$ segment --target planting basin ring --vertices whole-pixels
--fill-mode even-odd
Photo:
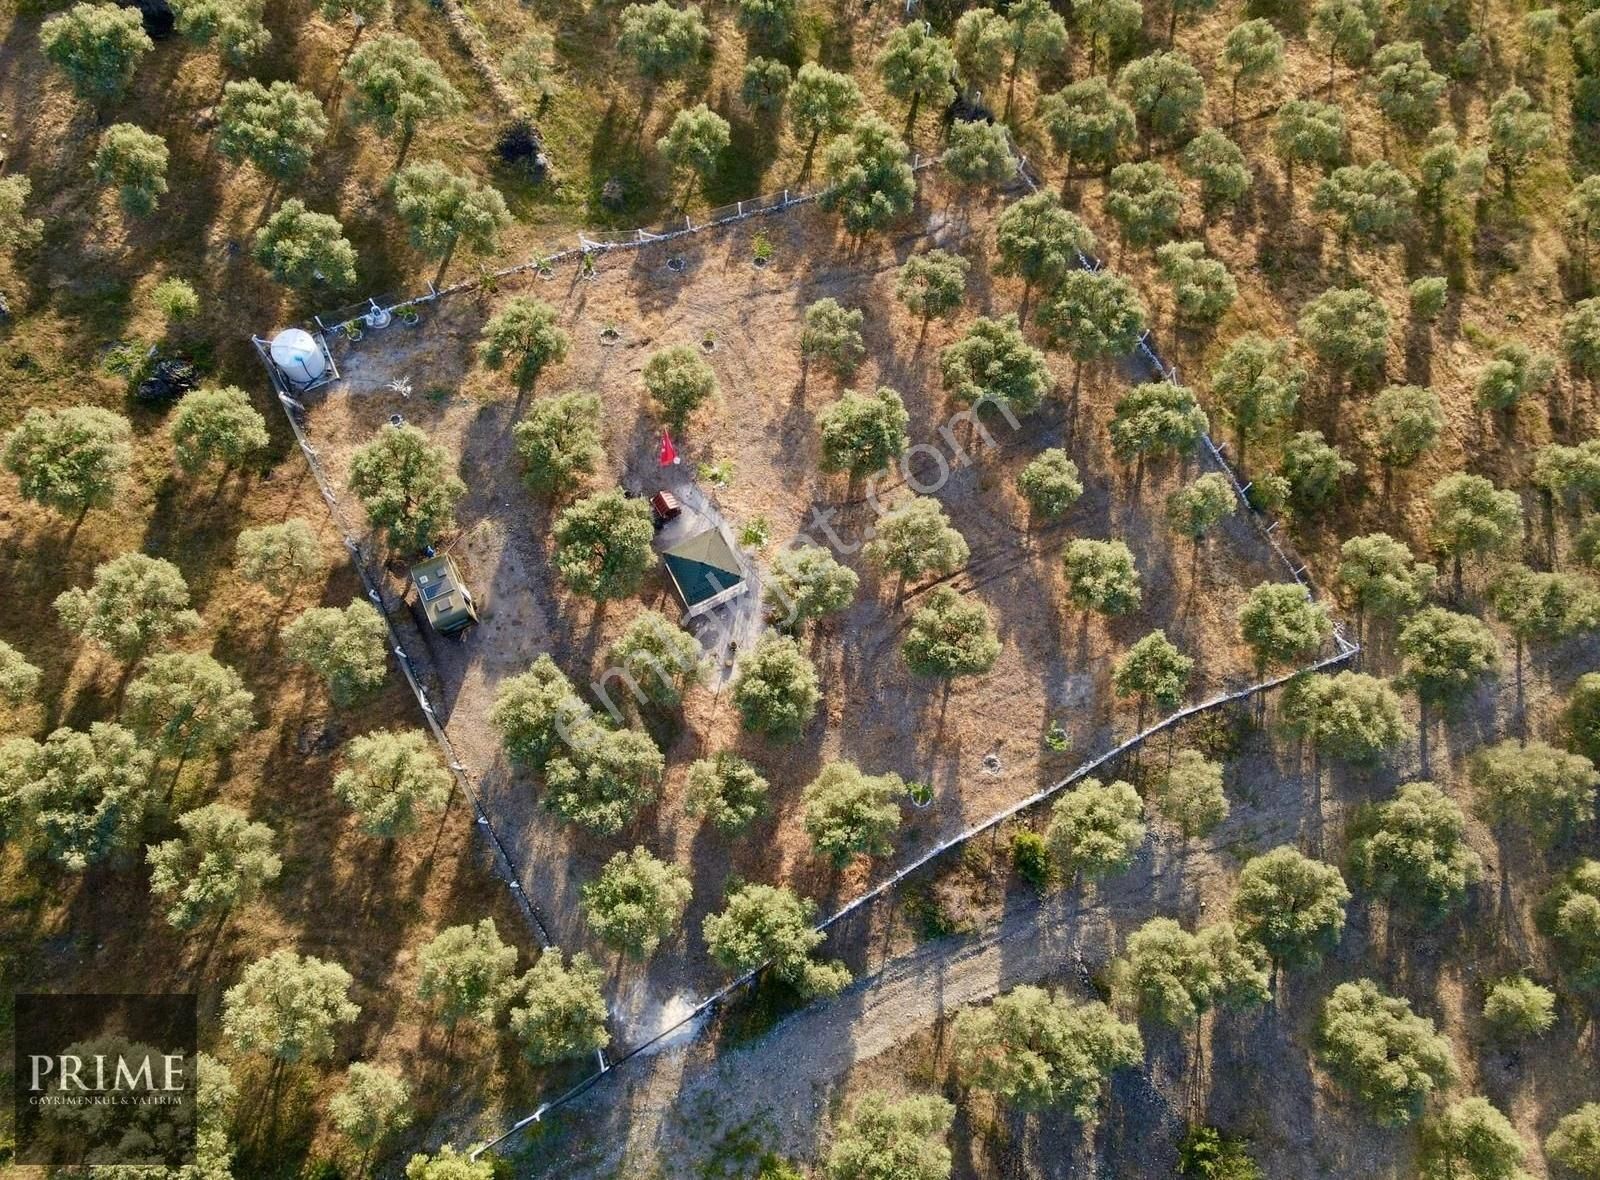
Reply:
[[[609,327],[602,328],[598,334],[600,341],[604,344],[608,345],[616,343],[620,338],[620,332],[614,327]]]
[[[547,264],[540,264],[536,269],[536,273],[539,278],[544,281],[550,281],[554,279],[555,275],[554,269]]]
[[[715,339],[707,337],[701,340],[701,346],[702,350],[708,353],[715,352],[717,345]]]
[[[766,256],[760,255],[756,255],[753,259],[753,264],[756,268],[761,269],[765,268],[768,264],[769,260]]]
[[[394,426],[398,427],[404,425],[405,420],[402,414],[395,413],[389,416],[389,423]]]
[[[919,808],[924,808],[930,805],[934,798],[934,793],[931,785],[923,782],[913,782],[908,788],[908,796],[913,806]]]
[[[668,269],[676,273],[682,273],[686,268],[686,261],[682,255],[674,255],[668,259],[666,264]]]
[[[411,308],[406,308],[398,312],[398,317],[401,323],[406,326],[415,326],[419,324],[421,319],[420,313]]]
[[[372,309],[363,318],[367,327],[377,330],[387,327],[393,319],[392,313],[386,308],[373,304]]]

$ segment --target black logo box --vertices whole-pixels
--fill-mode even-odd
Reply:
[[[65,994],[17,993],[14,998],[14,1045],[12,1077],[16,1140],[14,1163],[25,1165],[118,1164],[180,1166],[194,1162],[197,1109],[197,1003],[194,994]]]

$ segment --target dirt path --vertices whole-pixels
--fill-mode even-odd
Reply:
[[[892,1049],[966,1004],[980,1002],[1016,985],[1050,979],[1087,992],[1088,973],[1106,961],[1113,945],[1112,915],[1121,923],[1171,908],[1181,865],[1173,859],[1154,871],[1138,872],[1100,892],[1065,891],[1040,899],[1019,899],[1002,919],[975,934],[925,943],[860,980],[836,1000],[807,1006],[755,1042],[717,1056],[703,1042],[661,1052],[654,1060],[630,1065],[629,1075],[595,1087],[557,1117],[561,1130],[533,1153],[532,1176],[607,1177],[622,1175],[698,1176],[730,1142],[752,1135],[764,1148],[803,1158],[813,1155],[833,1084],[854,1067]],[[1204,894],[1225,875],[1211,859],[1190,862],[1182,876],[1183,892]]]

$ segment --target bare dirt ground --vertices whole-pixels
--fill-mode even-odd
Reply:
[[[972,311],[1001,313],[1016,305],[1014,284],[992,278],[986,264],[997,205],[961,205],[935,184],[925,186],[917,233],[851,251],[826,216],[812,209],[601,260],[597,280],[528,281],[523,289],[556,305],[574,342],[569,358],[540,379],[537,392],[595,388],[609,409],[609,480],[641,494],[656,490],[656,425],[643,402],[638,372],[654,348],[712,337],[721,392],[680,441],[686,463],[731,460],[732,486],[708,490],[732,525],[764,520],[778,542],[804,530],[823,542],[812,513],[825,511],[865,581],[858,604],[812,639],[827,708],[796,747],[778,748],[743,735],[721,691],[693,693],[677,731],[666,735],[670,772],[660,805],[614,842],[577,836],[537,806],[536,786],[507,768],[486,718],[497,685],[546,650],[582,685],[603,667],[608,642],[634,612],[630,603],[597,612],[556,585],[548,557],[551,510],[522,487],[509,431],[528,403],[473,361],[479,327],[509,292],[446,299],[415,330],[396,326],[338,353],[344,380],[315,395],[308,428],[337,481],[352,450],[397,412],[458,455],[469,489],[454,550],[487,603],[483,623],[462,645],[428,641],[452,740],[475,773],[560,943],[584,945],[576,890],[616,848],[643,842],[689,866],[697,888],[688,929],[717,906],[727,877],[788,880],[829,908],[857,893],[873,874],[863,865],[837,876],[811,857],[797,820],[798,791],[826,761],[842,757],[934,784],[936,804],[909,817],[898,843],[905,858],[1033,791],[1136,727],[1134,711],[1115,702],[1108,683],[1114,654],[1157,625],[1198,658],[1196,696],[1249,682],[1251,668],[1234,635],[1233,613],[1251,585],[1283,577],[1242,517],[1197,555],[1169,534],[1161,514],[1165,495],[1198,464],[1152,467],[1139,482],[1110,458],[1104,426],[1128,373],[1090,373],[1076,425],[1054,400],[1015,431],[999,421],[990,447],[968,424],[940,437],[951,410],[939,389],[937,351],[962,328],[933,325],[923,340],[891,295],[896,266],[928,244],[959,249],[973,260]],[[993,673],[957,684],[951,693],[909,675],[897,658],[898,637],[920,589],[912,587],[903,610],[852,551],[874,514],[842,480],[818,475],[814,413],[835,396],[833,381],[799,364],[799,312],[824,294],[865,310],[869,359],[854,384],[899,389],[913,416],[913,480],[927,487],[949,472],[936,494],[972,546],[973,560],[954,583],[992,607],[1005,651]],[[680,808],[682,769],[696,757],[730,745],[751,757],[774,781],[776,811],[767,826],[731,843],[697,829]],[[1058,556],[1074,536],[1123,537],[1135,551],[1145,584],[1144,608],[1108,624],[1065,607]],[[719,978],[692,933],[641,969],[621,966],[613,983],[623,1041],[653,1030],[662,1004],[711,990]],[[1042,447],[1064,443],[1073,451],[1089,490],[1065,522],[1031,537],[1013,488],[1016,470]],[[1040,738],[1054,719],[1071,733],[1075,754],[1045,757]],[[777,244],[776,264],[761,271],[749,264],[756,229]],[[677,617],[664,581],[647,588],[645,603]],[[880,492],[886,503],[905,495],[903,472]],[[673,252],[687,260],[682,275],[665,266]],[[606,326],[621,333],[614,345],[599,339]]]

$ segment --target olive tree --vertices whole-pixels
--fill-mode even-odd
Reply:
[[[1513,976],[1495,983],[1488,991],[1483,1007],[1483,1017],[1497,1039],[1506,1042],[1537,1036],[1549,1030],[1556,1022],[1556,997],[1553,991],[1523,976]]]
[[[1373,431],[1379,458],[1388,468],[1409,466],[1436,444],[1443,432],[1444,416],[1441,402],[1431,389],[1410,385],[1391,385],[1380,391],[1368,406],[1367,417]]]
[[[274,279],[291,287],[307,291],[322,288],[337,290],[352,287],[356,281],[357,253],[347,238],[339,221],[330,214],[311,212],[300,198],[290,198],[282,203],[254,235],[251,256],[271,273]]]
[[[353,979],[341,965],[282,949],[247,965],[237,982],[223,994],[221,1030],[237,1053],[260,1053],[272,1059],[275,1075],[283,1065],[323,1060],[333,1055],[340,1026],[353,1024],[360,1014],[360,1007],[348,998]]]
[[[958,403],[968,406],[996,405],[1009,420],[1036,410],[1054,382],[1043,353],[1026,342],[1015,314],[996,319],[981,316],[974,320],[962,337],[940,350],[940,371],[945,388]]]
[[[512,429],[513,440],[526,482],[532,491],[551,497],[561,497],[578,490],[598,469],[604,458],[603,429],[604,412],[600,398],[594,392],[570,391],[535,401],[526,414]]]
[[[723,750],[711,757],[698,760],[689,766],[686,778],[685,811],[692,816],[705,819],[725,834],[737,833],[768,809],[769,783],[751,763],[731,751]]]
[[[637,700],[667,709],[679,707],[685,691],[705,678],[704,654],[697,639],[656,611],[644,610],[635,616],[610,648],[608,659],[611,669],[620,670]]]
[[[880,570],[898,575],[902,593],[906,580],[930,574],[947,575],[965,565],[971,554],[963,536],[950,524],[939,501],[929,496],[917,496],[879,517],[875,536],[864,547],[864,556],[869,563]]]
[[[1191,325],[1210,325],[1221,319],[1237,298],[1237,285],[1221,260],[1207,257],[1204,244],[1199,242],[1166,243],[1157,249],[1156,258],[1162,277],[1171,288],[1176,318]]]
[[[1209,213],[1238,205],[1245,198],[1254,180],[1243,152],[1236,143],[1218,130],[1208,129],[1190,141],[1180,157],[1180,169],[1198,183],[1203,207]]]
[[[1058,863],[1068,872],[1094,881],[1129,869],[1147,831],[1138,791],[1122,780],[1107,784],[1089,777],[1063,795],[1053,804],[1046,838]]]
[[[242,466],[261,455],[270,445],[270,437],[264,416],[252,405],[248,393],[235,386],[195,391],[186,396],[173,416],[169,428],[176,460],[185,474],[196,475],[215,465],[226,472]]]
[[[386,677],[389,633],[383,616],[365,600],[354,600],[346,608],[322,607],[307,609],[280,632],[287,660],[307,667],[324,681],[334,705],[349,706],[379,688]]]
[[[718,388],[716,376],[710,365],[693,349],[685,345],[676,345],[655,351],[644,365],[642,379],[645,387],[671,429],[681,432],[692,414],[699,406],[716,394]]]
[[[1415,782],[1402,785],[1392,798],[1380,804],[1359,808],[1346,831],[1351,878],[1362,888],[1387,901],[1392,906],[1433,922],[1463,905],[1469,888],[1483,877],[1482,858],[1464,841],[1465,820],[1460,807],[1431,782]]]
[[[400,137],[399,159],[403,159],[418,127],[428,121],[447,117],[463,107],[464,100],[434,60],[413,39],[396,32],[382,32],[355,49],[341,69],[341,77],[351,88],[349,112],[356,121],[370,125],[384,138]]]
[[[712,958],[726,968],[740,973],[768,964],[772,974],[807,998],[834,996],[850,982],[850,972],[841,961],[821,962],[811,957],[825,936],[813,927],[817,905],[782,886],[747,884],[729,893],[723,910],[706,916],[702,927],[705,941]]]
[[[102,134],[94,158],[94,173],[99,183],[117,186],[120,204],[126,213],[144,217],[155,211],[162,196],[168,191],[167,172],[169,154],[165,139],[129,123],[119,123],[107,128]]]
[[[584,953],[575,954],[564,964],[561,950],[553,947],[545,949],[526,974],[517,981],[509,1013],[509,1031],[527,1059],[537,1065],[591,1056],[611,1041],[606,1025],[607,1011],[601,990],[602,972]]]
[[[177,822],[181,835],[146,848],[146,858],[151,868],[151,893],[168,904],[164,915],[168,923],[178,930],[190,930],[211,914],[225,916],[236,907],[249,902],[280,875],[283,861],[274,851],[276,835],[268,825],[251,821],[245,813],[225,803],[212,803],[179,815]]]
[[[1042,303],[1036,318],[1051,344],[1065,349],[1075,362],[1073,389],[1075,400],[1084,363],[1123,357],[1135,348],[1145,328],[1147,311],[1135,288],[1127,279],[1108,270],[1073,270],[1064,276],[1050,297]]]
[[[1095,1001],[1077,1003],[1029,984],[1001,993],[990,1005],[965,1007],[956,1017],[953,1034],[953,1057],[957,1075],[966,1086],[989,1092],[1024,1112],[1059,1107],[1082,1124],[1093,1125],[1110,1075],[1117,1070],[1137,1067],[1143,1060],[1144,1046],[1136,1026],[1120,1021],[1105,1004]]]
[[[1592,378],[1600,373],[1600,298],[1580,300],[1563,319],[1561,325],[1561,340],[1564,353],[1574,370],[1584,376]]]
[[[703,188],[717,172],[731,141],[731,129],[728,122],[703,102],[677,112],[666,134],[658,140],[656,146],[662,157],[674,171],[688,174]]]
[[[1153,161],[1121,163],[1112,169],[1104,198],[1105,211],[1117,225],[1121,242],[1136,247],[1149,246],[1170,237],[1178,227],[1182,208],[1182,190],[1161,164]]]
[[[1045,96],[1039,102],[1038,116],[1055,149],[1063,158],[1063,189],[1069,186],[1074,164],[1101,169],[1113,168],[1134,138],[1135,124],[1132,108],[1112,91],[1106,79],[1096,76],[1071,83],[1059,91]]]
[[[28,855],[41,855],[67,871],[81,873],[107,859],[134,850],[152,803],[151,775],[154,759],[132,732],[115,723],[95,722],[85,732],[59,727],[40,742],[27,737],[14,737],[0,744],[0,833]]]
[[[217,148],[226,158],[235,162],[247,161],[275,180],[287,180],[305,174],[329,129],[320,100],[312,93],[288,81],[274,81],[269,85],[253,78],[227,82],[217,112],[218,121]]]
[[[818,199],[822,208],[839,213],[846,231],[857,238],[885,228],[909,212],[916,196],[916,180],[910,164],[906,161],[907,147],[891,127],[875,115],[869,114],[857,119],[849,129],[829,144],[824,154],[823,169],[827,187]]]
[[[1108,74],[1113,70],[1117,57],[1131,45],[1142,30],[1143,8],[1139,0],[1080,0],[1072,9],[1073,16],[1088,46],[1090,72],[1095,71],[1102,48]]]
[[[1380,299],[1364,288],[1336,289],[1325,292],[1305,305],[1297,322],[1300,338],[1334,377],[1381,369],[1386,355],[1390,318],[1387,309]]]
[[[455,526],[454,503],[467,491],[464,482],[454,474],[449,453],[441,446],[430,442],[427,434],[417,426],[385,424],[374,437],[351,456],[348,487],[361,501],[373,526],[385,530],[390,544],[400,550],[415,551],[430,547]]]
[[[449,800],[453,781],[429,735],[419,729],[377,730],[348,741],[341,751],[342,770],[333,779],[332,794],[355,813],[364,834],[391,840],[418,831],[423,812],[443,812]]]
[[[1381,16],[1380,7],[1375,0],[1319,0],[1312,14],[1312,29],[1315,39],[1326,47],[1328,58],[1329,84],[1333,82],[1336,62],[1340,60],[1351,66],[1360,66],[1370,58]]]
[[[736,20],[739,26],[753,45],[758,44],[782,46],[792,35],[798,7],[796,0],[740,0]]]
[[[128,87],[141,59],[155,46],[144,30],[139,10],[112,3],[79,2],[66,11],[48,17],[39,28],[39,41],[47,60],[64,74],[78,97],[97,106],[120,97]]]
[[[398,215],[408,229],[412,244],[427,257],[441,260],[434,282],[441,281],[457,248],[464,245],[470,253],[490,253],[496,248],[500,234],[512,221],[500,191],[469,176],[454,173],[441,163],[432,161],[405,167],[392,178],[391,189]]]
[[[598,836],[614,836],[634,820],[640,810],[656,798],[664,772],[664,759],[659,748],[649,735],[638,730],[614,728],[592,715],[584,715],[570,729],[564,749],[544,762],[545,805],[556,814]]]
[[[764,586],[764,600],[769,613],[783,628],[799,631],[809,621],[844,611],[853,603],[859,587],[859,576],[850,568],[842,564],[825,548],[810,543],[782,550],[773,560]]]
[[[773,117],[783,106],[793,82],[793,73],[785,63],[766,57],[757,56],[749,59],[744,70],[740,92],[741,98],[747,107],[764,116]]]
[[[1154,139],[1169,140],[1180,138],[1191,131],[1203,111],[1205,100],[1205,86],[1201,75],[1185,54],[1169,50],[1157,52],[1129,63],[1121,72],[1118,81],[1119,89],[1133,111],[1140,132],[1148,146]]]
[[[1023,198],[1005,209],[996,225],[996,273],[1020,277],[1024,282],[1022,302],[1024,308],[1035,285],[1049,286],[1059,282],[1066,274],[1079,268],[1079,253],[1094,248],[1094,237],[1086,225],[1074,214],[1064,209],[1053,193],[1041,192]]]
[[[1452,559],[1454,581],[1459,593],[1462,582],[1462,558],[1467,555],[1484,556],[1508,549],[1520,542],[1523,534],[1523,517],[1520,499],[1514,491],[1497,489],[1491,481],[1481,476],[1458,472],[1444,477],[1435,483],[1428,493],[1433,519],[1431,534],[1435,545]]]
[[[1108,428],[1114,454],[1124,462],[1135,462],[1140,473],[1146,459],[1188,453],[1208,430],[1209,423],[1192,390],[1172,382],[1158,381],[1138,384],[1116,402],[1114,414]]]
[[[1578,678],[1572,688],[1560,720],[1560,728],[1570,747],[1593,761],[1600,756],[1600,673],[1586,673]]]
[[[132,429],[126,418],[95,406],[73,406],[54,411],[31,406],[5,438],[0,458],[6,470],[18,478],[22,499],[81,519],[91,508],[112,504],[122,487],[133,458]]]
[[[1480,679],[1493,673],[1499,667],[1499,647],[1493,633],[1477,618],[1436,607],[1425,607],[1414,614],[1403,624],[1396,641],[1396,649],[1401,658],[1400,683],[1416,690],[1424,703],[1449,702],[1471,690]]]
[[[141,553],[129,553],[96,566],[90,588],[74,587],[57,596],[54,606],[64,626],[109,653],[123,664],[132,665],[146,653],[170,640],[197,630],[202,620],[190,606],[189,588],[178,568],[168,561]]]
[[[245,689],[239,673],[201,652],[160,653],[146,658],[125,694],[123,716],[150,748],[163,755],[175,756],[181,765],[185,759],[230,750],[253,725],[253,695]]]
[[[1128,613],[1138,608],[1142,599],[1141,583],[1131,550],[1123,542],[1077,539],[1068,545],[1063,556],[1063,565],[1067,580],[1069,601],[1079,609],[1095,611],[1110,616]]]
[[[909,311],[921,319],[925,330],[927,322],[934,318],[953,318],[964,302],[965,286],[970,264],[963,256],[932,248],[926,252],[910,256],[900,270],[896,283],[895,295]]]
[[[806,157],[809,161],[821,136],[837,134],[847,129],[863,104],[861,92],[853,78],[827,69],[815,62],[806,62],[799,67],[788,93],[789,119],[797,137],[807,139]]]
[[[1062,448],[1048,448],[1029,461],[1017,475],[1017,488],[1027,502],[1032,517],[1048,521],[1059,519],[1082,497],[1084,488],[1077,466]]]
[[[821,449],[820,468],[826,472],[846,472],[852,480],[887,469],[906,452],[908,444],[909,414],[900,395],[889,387],[881,387],[870,395],[847,392],[818,415]]]
[[[1550,115],[1535,108],[1532,100],[1522,88],[1512,85],[1491,104],[1489,111],[1489,162],[1501,170],[1504,192],[1509,198],[1515,177],[1550,146],[1554,138],[1554,124]]]
[[[1248,443],[1267,429],[1289,418],[1293,413],[1306,378],[1305,370],[1291,362],[1287,341],[1270,339],[1254,334],[1245,334],[1231,342],[1210,374],[1211,392],[1233,423],[1238,463],[1242,464]]]
[[[1449,1086],[1457,1077],[1449,1039],[1435,1030],[1433,1021],[1415,1014],[1407,1000],[1385,994],[1373,980],[1363,979],[1338,985],[1324,1004],[1316,1053],[1329,1072],[1363,1104],[1380,1124],[1403,1125],[1418,1117],[1428,1096]]]
[[[806,363],[819,362],[827,366],[842,380],[852,375],[866,354],[861,329],[865,314],[859,309],[845,307],[832,298],[822,298],[808,305],[803,314],[800,343],[802,358]]]
[[[33,698],[39,687],[42,677],[41,670],[28,661],[24,655],[9,643],[0,640],[0,701],[13,706],[21,705]]]
[[[494,1025],[514,991],[517,948],[502,941],[493,919],[484,917],[476,925],[468,924],[444,928],[418,950],[417,997],[452,1031],[464,1020],[487,1028]]]
[[[570,336],[560,327],[557,310],[542,301],[531,297],[519,296],[512,299],[485,323],[480,338],[479,353],[485,365],[493,369],[509,366],[518,386],[525,389],[530,387],[545,368],[561,362],[570,350]]]
[[[891,33],[876,60],[876,65],[888,95],[908,103],[907,126],[913,126],[923,98],[939,106],[947,105],[956,94],[951,81],[956,72],[956,57],[950,42],[938,35],[924,22],[914,21],[898,27]],[[953,142],[956,129],[964,125],[959,123],[951,129]]]
[[[1389,42],[1378,50],[1371,62],[1370,85],[1380,110],[1387,120],[1408,134],[1417,135],[1434,126],[1439,101],[1447,89],[1447,80],[1432,68],[1420,42],[1412,41]]]
[[[1249,860],[1241,870],[1231,909],[1241,934],[1259,943],[1272,959],[1274,966],[1315,967],[1341,938],[1350,893],[1337,867],[1307,857],[1286,844]]]
[[[1472,1096],[1453,1103],[1422,1123],[1421,1176],[1426,1180],[1519,1180],[1527,1174],[1522,1169],[1526,1154],[1526,1144],[1509,1119],[1486,1098]]]
[[[1539,741],[1525,742],[1509,739],[1478,750],[1469,763],[1469,776],[1475,796],[1475,808],[1481,819],[1502,831],[1514,827],[1527,831],[1541,844],[1547,845],[1557,837],[1591,822],[1595,814],[1594,800],[1600,777],[1592,762],[1581,754],[1569,753]]]
[[[1294,168],[1298,163],[1324,169],[1335,163],[1342,154],[1345,128],[1343,110],[1338,105],[1298,99],[1284,103],[1279,109],[1274,123],[1272,137],[1273,151],[1284,164],[1288,181],[1292,191]]]
[[[881,857],[893,852],[892,838],[901,821],[899,802],[907,786],[898,774],[867,775],[851,762],[837,761],[826,764],[802,792],[803,822],[815,853],[829,860],[836,869],[842,869],[858,856]]]
[[[631,62],[650,88],[681,73],[702,54],[709,36],[700,7],[692,3],[680,10],[664,0],[655,0],[651,3],[631,3],[621,11],[616,42],[617,51]]]
[[[405,1180],[494,1180],[495,1160],[486,1154],[474,1160],[470,1155],[458,1152],[453,1145],[445,1144],[436,1155],[430,1156],[419,1153],[412,1155],[405,1168]]]
[[[1556,361],[1552,354],[1533,350],[1520,343],[1514,342],[1497,348],[1493,359],[1481,370],[1477,379],[1477,398],[1479,406],[1485,409],[1509,411],[1527,394],[1539,392],[1546,388],[1555,375]]]
[[[1010,60],[1007,72],[1007,93],[1005,112],[1009,118],[1014,99],[1016,82],[1021,69],[1037,70],[1061,59],[1066,48],[1068,35],[1064,19],[1056,13],[1047,0],[1020,0],[1009,6],[1005,13]]]
[[[956,1112],[948,1101],[935,1095],[920,1095],[892,1101],[881,1092],[871,1091],[861,1097],[835,1131],[823,1168],[827,1180],[857,1180],[864,1177],[893,1177],[897,1180],[949,1180],[953,1157],[945,1142]]]
[[[1231,28],[1224,41],[1221,61],[1230,80],[1230,122],[1237,122],[1239,90],[1245,87],[1253,87],[1272,80],[1282,73],[1285,43],[1283,37],[1269,20],[1254,17]]]
[[[1352,165],[1337,168],[1319,183],[1311,206],[1318,211],[1331,214],[1340,230],[1341,238],[1353,237],[1369,242],[1382,242],[1394,238],[1410,219],[1416,195],[1414,187],[1406,176],[1387,162],[1381,160],[1360,166]]]
[[[1113,666],[1112,684],[1119,697],[1134,697],[1139,703],[1141,722],[1146,704],[1151,703],[1170,711],[1179,705],[1187,692],[1195,661],[1169,640],[1163,630],[1158,629],[1140,639]]]
[[[994,666],[1001,649],[988,608],[980,601],[963,598],[953,587],[942,585],[934,588],[913,615],[901,648],[902,655],[913,674],[948,679],[987,672]]]
[[[1432,565],[1418,562],[1408,546],[1386,533],[1381,532],[1354,537],[1342,544],[1336,578],[1339,584],[1355,603],[1358,624],[1367,613],[1392,620],[1418,609],[1426,599],[1434,584],[1436,571]]]
[[[1586,1103],[1562,1117],[1545,1141],[1546,1154],[1553,1160],[1586,1180],[1593,1180],[1600,1175],[1600,1103]]]
[[[648,958],[680,926],[693,889],[683,869],[657,859],[641,845],[628,852],[618,852],[608,861],[597,878],[583,886],[582,899],[585,916],[595,935],[612,948],[640,959]]]
[[[38,244],[43,235],[43,220],[26,216],[26,205],[32,191],[31,181],[24,175],[0,177],[0,254],[8,254],[18,250],[28,249]]]
[[[651,547],[654,531],[646,502],[625,496],[618,488],[582,498],[561,512],[553,528],[555,566],[567,589],[601,603],[633,594],[638,589],[656,559]]]
[[[176,18],[176,31],[200,46],[214,46],[225,63],[235,68],[242,68],[265,51],[273,38],[263,21],[266,0],[172,0],[171,7]]]
[[[754,648],[740,660],[733,688],[733,701],[740,714],[745,729],[783,742],[797,739],[815,715],[821,696],[815,667],[792,638],[770,635],[761,639]]]
[[[541,654],[526,672],[501,682],[489,715],[490,723],[500,735],[503,748],[513,763],[532,769],[542,769],[550,757],[589,714],[588,708],[579,700],[571,683],[548,654]]]
[[[1343,457],[1340,450],[1327,442],[1321,431],[1309,430],[1295,433],[1285,442],[1279,470],[1287,490],[1289,502],[1300,511],[1309,513],[1327,504],[1337,493],[1340,482],[1357,472],[1356,465]]]
[[[1206,837],[1226,819],[1231,809],[1224,787],[1222,766],[1194,749],[1177,751],[1155,789],[1152,800],[1158,814],[1176,827],[1185,840]]]
[[[1012,152],[1009,135],[1002,124],[977,121],[957,121],[951,127],[940,160],[947,174],[959,184],[969,187],[1000,184],[1016,175],[1018,164]]]
[[[1261,583],[1252,589],[1237,616],[1242,637],[1251,650],[1258,669],[1264,671],[1269,665],[1290,663],[1316,651],[1332,633],[1332,622],[1323,606],[1311,599],[1307,591],[1297,583]]]
[[[341,1136],[361,1153],[361,1164],[363,1168],[373,1152],[388,1135],[408,1125],[410,1121],[410,1089],[397,1071],[365,1062],[355,1062],[348,1068],[343,1086],[328,1100],[328,1112],[331,1123]]]
[[[1166,514],[1169,528],[1198,545],[1219,524],[1236,511],[1237,498],[1233,485],[1226,476],[1216,472],[1209,472],[1169,494],[1166,501]]]
[[[1144,1021],[1179,1029],[1196,1025],[1207,1011],[1220,1004],[1238,1008],[1263,1004],[1270,998],[1265,954],[1248,942],[1241,942],[1227,923],[1191,934],[1172,918],[1158,917],[1148,921],[1128,936],[1124,955],[1112,965],[1113,992]]]

